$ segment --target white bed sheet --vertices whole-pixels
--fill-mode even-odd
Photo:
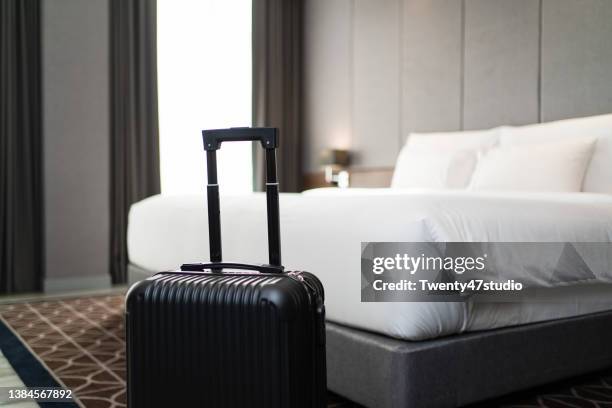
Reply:
[[[525,302],[508,304],[415,303],[361,303],[360,298],[360,242],[365,241],[455,241],[612,242],[612,195],[584,193],[493,193],[477,192],[373,189],[321,189],[299,194],[281,194],[281,216],[283,264],[288,268],[308,270],[317,274],[325,286],[327,315],[329,320],[407,340],[421,340],[457,333],[553,319],[612,309],[612,285],[601,284],[551,289],[549,302]],[[129,214],[128,249],[131,262],[144,269],[154,271],[174,269],[183,262],[207,261],[208,257],[208,233],[205,195],[187,196],[155,196],[135,204]],[[265,231],[265,198],[262,193],[245,196],[225,196],[221,198],[224,260],[266,263],[267,254]]]

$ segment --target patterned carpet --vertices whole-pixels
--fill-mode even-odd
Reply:
[[[0,316],[21,338],[66,387],[72,389],[80,402],[86,407],[126,407],[125,378],[125,348],[123,318],[123,296],[107,296],[5,305],[0,309]]]
[[[0,319],[18,335],[54,375],[56,380],[73,390],[80,405],[93,408],[117,408],[126,406],[125,379],[125,347],[123,317],[123,296],[116,295],[0,305]],[[477,407],[545,407],[612,408],[612,370],[515,395],[508,396],[498,400],[481,403]],[[339,408],[358,408],[359,406],[330,393],[328,407]]]
[[[507,408],[612,408],[612,368],[604,371],[583,376],[545,386],[532,390],[511,395],[492,401],[488,401],[474,405],[470,408],[500,407]]]

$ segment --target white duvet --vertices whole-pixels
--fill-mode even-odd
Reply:
[[[282,194],[280,202],[283,264],[289,269],[300,269],[315,272],[325,286],[327,315],[330,320],[404,339],[417,340],[464,332],[565,317],[612,308],[612,291],[605,284],[551,290],[552,303],[485,304],[455,303],[360,303],[360,250],[362,241],[399,241],[612,242],[612,195],[584,193],[479,193],[460,191],[391,190],[387,189],[321,189],[299,194]],[[205,195],[188,196],[156,196],[135,204],[129,215],[128,248],[131,263],[151,271],[174,269],[183,262],[208,261],[208,236]],[[225,196],[221,197],[223,252],[224,260],[267,263],[267,248],[265,230],[265,198],[263,193],[245,196]]]

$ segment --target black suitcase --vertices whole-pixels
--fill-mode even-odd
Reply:
[[[162,272],[131,287],[126,298],[127,362],[128,407],[192,407],[279,408],[324,407],[326,403],[324,300],[323,286],[315,276],[306,272],[288,272],[281,266],[278,191],[276,167],[277,128],[233,128],[203,131],[204,148],[207,153],[208,184],[207,189],[211,263],[185,264],[177,271]],[[258,140],[266,152],[266,188],[268,223],[269,265],[254,265],[222,262],[219,204],[216,164],[216,151],[224,141]]]

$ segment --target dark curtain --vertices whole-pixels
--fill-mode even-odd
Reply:
[[[152,195],[160,193],[158,112],[157,95],[156,12],[156,0],[110,0],[110,25],[111,39],[110,54],[111,90],[110,94],[111,112],[111,235],[110,239],[111,275],[114,283],[124,283],[127,279],[127,251],[126,238],[128,215],[131,204]]]
[[[281,191],[300,191],[302,184],[302,101],[303,0],[254,0],[253,5],[253,125],[278,127],[280,131],[278,158],[278,174]],[[254,148],[254,185],[256,190],[261,190],[263,186],[263,155],[258,145]]]
[[[40,290],[43,273],[43,195],[41,113],[41,65],[40,8],[39,0],[0,0],[0,293],[10,293]]]

